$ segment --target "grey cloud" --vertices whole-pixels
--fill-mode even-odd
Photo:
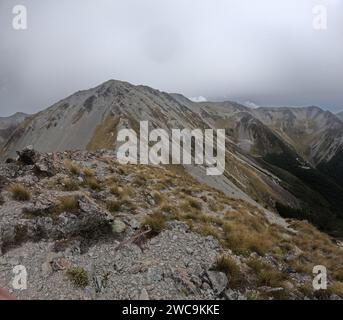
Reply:
[[[249,101],[259,105],[317,105],[333,110],[343,109],[343,93],[341,87],[343,80],[343,2],[338,0],[162,0],[20,0],[28,8],[28,31],[16,31],[12,29],[12,7],[19,3],[15,0],[0,0],[0,115],[7,115],[18,111],[35,112],[78,90],[89,88],[112,78],[151,86],[165,91],[181,93],[189,97],[203,96],[207,99]],[[312,9],[314,5],[325,3],[328,8],[328,31],[316,31],[312,29]]]

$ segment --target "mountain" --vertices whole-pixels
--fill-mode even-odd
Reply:
[[[343,122],[343,111],[339,113],[338,112],[337,117],[339,117]]]
[[[152,128],[162,128],[170,131],[174,128],[224,128],[226,133],[226,167],[223,175],[214,177],[207,176],[203,167],[185,166],[185,170],[200,181],[218,189],[232,197],[246,201],[258,207],[272,218],[277,219],[276,211],[286,217],[297,217],[311,221],[322,229],[333,234],[343,234],[343,190],[342,182],[339,178],[343,172],[341,167],[343,124],[336,116],[317,107],[301,108],[265,108],[251,109],[234,102],[193,102],[179,94],[169,94],[144,86],[135,86],[125,82],[111,80],[94,88],[76,93],[62,100],[49,108],[27,118],[18,126],[4,145],[1,152],[2,158],[13,157],[16,151],[30,145],[40,152],[51,152],[69,150],[82,150],[117,149],[116,134],[122,128],[131,128],[138,132],[139,128],[139,121],[149,121]]]
[[[20,123],[25,120],[28,116],[27,114],[18,112],[8,117],[0,117],[0,146],[5,142],[6,142],[11,135],[15,130]]]
[[[260,108],[252,110],[253,115],[274,130],[283,140],[292,145],[299,155],[315,166],[322,162],[327,162],[331,160],[343,144],[343,124],[335,115],[328,111],[324,111],[318,107],[307,107],[303,108]]]

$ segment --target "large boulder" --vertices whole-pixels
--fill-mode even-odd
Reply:
[[[34,165],[35,163],[38,159],[39,155],[33,148],[33,146],[28,146],[23,149],[24,150],[18,151],[17,150],[18,157],[18,161],[24,164],[25,165]]]

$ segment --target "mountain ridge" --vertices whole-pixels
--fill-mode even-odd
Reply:
[[[242,198],[273,211],[277,208],[290,208],[295,211],[281,210],[284,215],[301,215],[323,228],[335,229],[337,225],[336,217],[341,215],[339,207],[343,198],[343,190],[334,170],[340,163],[343,132],[343,123],[334,115],[317,107],[299,108],[263,108],[251,109],[234,102],[202,102],[196,103],[179,94],[170,94],[142,85],[133,85],[127,82],[110,80],[91,89],[79,91],[43,110],[25,119],[12,134],[2,148],[2,158],[13,157],[16,150],[20,150],[29,145],[41,152],[49,152],[71,150],[82,150],[117,149],[116,134],[121,128],[131,128],[138,132],[139,121],[149,121],[151,128],[161,128],[169,131],[174,128],[221,128],[226,130],[226,169],[223,175],[214,180],[204,174],[203,168],[190,166],[185,168],[199,179],[233,196]],[[321,185],[329,186],[330,194]],[[301,139],[306,143],[300,144]]]

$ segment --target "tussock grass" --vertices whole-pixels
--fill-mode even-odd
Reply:
[[[108,201],[107,204],[107,208],[111,213],[115,213],[119,211],[120,211],[122,205],[121,201]]]
[[[31,198],[31,193],[24,185],[17,183],[15,184],[10,185],[9,190],[11,192],[12,196],[13,199],[17,201],[29,201]]]
[[[79,200],[77,196],[67,196],[59,198],[58,206],[57,207],[57,212],[60,213],[65,212],[74,213],[78,211],[79,209],[79,204],[78,200]]]
[[[146,185],[147,181],[146,177],[142,175],[138,175],[137,177],[136,175],[132,183],[133,185],[139,187],[144,187],[142,186]]]
[[[84,181],[84,186],[88,186],[90,188],[95,191],[99,191],[102,190],[102,187],[100,183],[95,177],[89,176],[90,177],[86,177]]]
[[[287,278],[285,274],[278,271],[268,264],[258,259],[251,258],[247,261],[247,265],[254,271],[254,275],[256,275],[256,281],[257,286],[282,287],[284,286],[284,282]]]
[[[164,195],[157,191],[154,191],[152,195],[156,205],[161,205],[165,200]]]
[[[227,255],[222,255],[218,257],[216,261],[215,268],[217,270],[225,273],[229,279],[230,287],[235,288],[242,288],[242,286],[244,286],[246,282],[244,274],[241,271],[239,266],[234,259]]]
[[[94,176],[94,171],[92,169],[88,168],[83,168],[82,171],[83,175],[89,178]]]
[[[124,187],[118,186],[113,186],[112,188],[111,186],[110,192],[117,197],[122,200],[129,200],[132,195],[133,197],[134,192],[133,188],[132,188],[129,186]]]
[[[182,213],[201,213],[202,207],[202,203],[198,200],[192,197],[188,196],[178,205]]]
[[[89,284],[89,278],[88,274],[86,270],[80,267],[74,267],[67,270],[67,275],[69,279],[74,285],[78,287],[83,288],[87,287]]]
[[[141,226],[144,227],[148,226],[151,230],[152,233],[156,235],[157,234],[161,232],[166,226],[166,222],[167,220],[165,216],[159,212],[154,212],[153,214],[146,216],[144,220],[142,222]]]
[[[68,169],[70,173],[77,176],[81,174],[81,168],[70,160],[66,160],[65,159],[64,164],[66,168],[67,169]]]
[[[62,181],[63,187],[64,190],[67,191],[75,191],[79,190],[79,183],[72,179],[67,178]]]
[[[134,202],[128,199],[123,199],[125,200],[112,200],[107,202],[107,209],[112,213],[116,213],[120,211],[127,210],[132,212],[133,214],[137,208],[137,207],[134,203]]]

